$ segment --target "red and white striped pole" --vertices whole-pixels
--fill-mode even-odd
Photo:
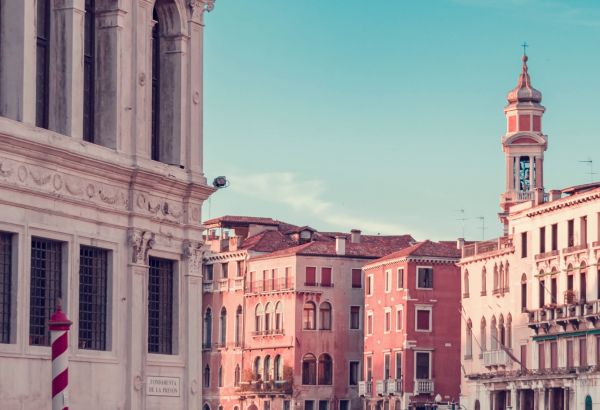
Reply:
[[[56,311],[51,317],[48,323],[51,336],[52,358],[52,410],[68,410],[67,396],[68,380],[68,332],[72,323],[62,311],[61,307],[61,303],[59,300]]]

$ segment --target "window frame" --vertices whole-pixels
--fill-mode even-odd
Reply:
[[[146,350],[149,355],[178,356],[178,309],[177,311],[178,303],[177,296],[179,293],[178,289],[179,265],[177,260],[168,258],[161,255],[149,255],[148,263],[150,272],[150,260],[155,259],[171,263],[172,284],[171,282],[171,302],[170,345],[170,352],[166,353],[163,351],[150,351],[150,343],[148,339],[150,338],[150,326],[147,322],[147,331]],[[150,316],[148,312],[150,301],[148,296],[146,311],[148,315],[148,321],[150,320]],[[150,286],[150,281],[148,275],[148,287]],[[163,303],[160,303],[160,307],[163,307]],[[149,288],[148,290],[148,295],[149,297]]]
[[[432,313],[433,307],[430,305],[415,305],[415,332],[429,333],[432,332]],[[429,327],[427,330],[423,329],[419,329],[418,324],[418,312],[421,311],[428,311],[429,313]]]
[[[383,326],[384,334],[388,334],[391,333],[392,329],[392,308],[390,307],[385,307],[384,310],[384,315]]]
[[[427,350],[414,350],[414,379],[417,380],[431,380],[432,370],[432,352]],[[426,379],[421,379],[417,378],[417,355],[419,354],[427,354],[428,356],[428,378]]]
[[[358,386],[361,377],[360,364],[360,360],[349,360],[348,363],[348,386]],[[356,365],[356,382],[352,384],[352,369],[353,365]]]
[[[417,265],[415,271],[416,285],[416,289],[421,290],[433,290],[434,288],[434,271],[433,266],[429,265]],[[431,287],[422,287],[420,286],[419,277],[419,273],[421,269],[430,269],[431,271]]]
[[[23,231],[4,224],[0,224],[0,233],[8,235],[10,243],[10,254],[9,269],[7,275],[9,284],[7,285],[8,291],[8,318],[6,342],[0,341],[0,351],[11,351],[14,349],[21,349],[17,343],[18,336],[23,324],[17,320],[17,298],[19,294],[20,286],[18,274],[21,263],[20,259],[22,248],[21,240],[24,236]]]
[[[373,311],[367,311],[366,314],[366,321],[365,328],[366,326],[365,332],[366,336],[372,336],[373,334]]]
[[[374,279],[374,275],[372,274],[368,274],[366,280],[366,296],[373,296]]]
[[[353,305],[349,306],[349,330],[361,330],[361,306],[359,305]],[[358,308],[358,314],[357,312],[358,322],[358,327],[354,328],[355,327],[352,327],[353,322],[352,319],[352,308]]]
[[[404,310],[402,305],[397,305],[395,311],[396,315],[395,316],[396,320],[396,324],[395,328],[396,332],[400,332],[403,330],[404,318],[403,319]],[[400,320],[398,320],[399,316],[400,314]]]
[[[384,272],[384,293],[390,293],[392,290],[392,270],[387,268]]]
[[[399,267],[396,269],[396,273],[397,285],[396,290],[399,290],[404,289],[404,267]]]
[[[359,269],[351,269],[351,288],[356,289],[361,289],[363,286],[363,274],[362,269],[358,268]],[[358,286],[355,286],[354,275],[357,271],[359,276],[358,281]]]

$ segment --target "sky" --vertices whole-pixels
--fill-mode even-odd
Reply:
[[[504,108],[508,91],[515,87],[520,70],[523,41],[528,42],[529,69],[533,86],[541,91],[546,108],[542,128],[549,140],[544,165],[546,190],[600,180],[600,2],[593,0],[368,0],[217,0],[214,10],[205,17],[204,122],[204,171],[209,181],[224,174],[231,184],[217,192],[203,206],[203,220],[224,215],[265,216],[321,230],[348,231],[354,227],[370,234],[411,234],[418,240],[450,240],[464,236],[471,241],[500,236],[499,197],[504,188],[504,161],[500,139],[505,130]],[[591,159],[598,174],[590,175],[590,164],[578,162]]]

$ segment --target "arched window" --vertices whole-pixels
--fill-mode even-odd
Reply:
[[[471,358],[472,356],[472,344],[473,340],[472,335],[472,323],[471,319],[468,319],[466,327],[465,344],[465,358]]]
[[[498,273],[498,267],[495,263],[494,267],[493,278],[493,290],[495,291],[497,290],[499,286],[498,285],[499,280]]]
[[[204,386],[205,388],[209,388],[210,386],[210,368],[207,363],[204,369]]]
[[[319,357],[318,380],[318,384],[323,385],[332,385],[332,375],[333,373],[331,356],[327,354],[323,354]]]
[[[265,381],[271,380],[271,359],[269,355],[267,355],[264,360],[264,373],[263,371],[264,376],[265,377],[263,377]]]
[[[184,99],[184,80],[181,67],[185,63],[188,32],[185,11],[181,6],[181,2],[173,0],[156,0],[153,14],[154,24],[152,28],[152,42],[151,46],[152,56],[152,70],[151,78],[152,82],[151,115],[152,120],[151,139],[151,158],[168,164],[180,166],[184,163],[182,155],[182,135],[184,131],[184,124],[181,114],[184,110],[182,106]]]
[[[242,307],[238,306],[236,311],[235,324],[235,346],[237,347],[241,346],[242,321],[243,320],[242,313]]]
[[[205,312],[204,321],[204,347],[206,348],[210,348],[212,343],[212,312],[210,308],[211,307],[208,307]]]
[[[315,356],[309,353],[304,356],[302,360],[302,385],[316,385],[316,370],[317,364]]]
[[[330,302],[324,302],[319,305],[320,321],[320,328],[323,330],[332,330],[332,310]]]
[[[266,305],[265,311],[264,322],[264,329],[267,334],[271,333],[272,329],[272,322],[274,310],[273,304],[269,302]]]
[[[49,105],[50,95],[49,91],[50,65],[50,54],[51,41],[50,37],[51,27],[51,1],[37,1],[36,20],[36,126],[43,128],[49,128]]]
[[[204,410],[210,410],[210,406],[208,404],[204,404],[203,409]]]
[[[84,68],[83,78],[84,82],[83,87],[84,98],[83,99],[83,138],[85,141],[94,142],[94,122],[95,75],[95,0],[85,0],[84,35],[84,61],[83,70]]]
[[[480,402],[481,401],[477,400],[476,399],[475,404],[474,410],[480,410]]]
[[[487,276],[485,267],[483,267],[481,275],[482,276],[481,283],[482,283],[481,294],[482,296],[486,294],[486,276]]]
[[[227,323],[227,312],[225,307],[222,307],[220,315],[220,345],[225,347],[226,343]]]
[[[505,344],[508,348],[512,348],[512,317],[510,313],[507,316],[506,327],[506,331]]]
[[[261,365],[262,363],[260,355],[259,357],[256,357],[254,363],[254,374],[257,379],[261,379],[262,377],[262,370],[263,370]]]
[[[527,276],[524,272],[521,277],[521,311],[524,312],[527,310]]]
[[[255,332],[259,335],[262,331],[264,312],[264,311],[263,307],[260,303],[256,306],[255,311]]]
[[[219,405],[218,410],[224,410],[222,405]]]
[[[590,395],[587,395],[585,398],[585,410],[592,410],[593,403],[592,399]]]
[[[497,329],[496,325],[497,325],[495,316],[492,316],[490,328],[490,340],[491,350],[497,350],[498,348],[498,340]]]
[[[507,261],[505,261],[504,268],[504,291],[507,292],[509,291],[510,283],[509,266],[509,262]]]
[[[283,329],[283,308],[282,303],[283,302],[279,301],[276,303],[275,310],[275,329],[277,333],[281,333]]]
[[[303,329],[308,330],[316,330],[316,307],[314,303],[309,301],[304,304],[303,313]]]
[[[223,369],[221,365],[218,370],[218,387],[223,387]]]
[[[499,317],[498,326],[498,341],[499,345],[498,348],[499,348],[506,345],[506,337],[503,314],[502,316],[502,313]]]
[[[575,272],[572,264],[569,264],[567,268],[566,274],[567,276],[567,290],[564,294],[564,303],[567,304],[575,303],[574,280],[574,274]]]
[[[240,385],[241,373],[240,366],[238,365],[237,364],[235,369],[234,376],[234,386],[236,386],[236,387]]]
[[[504,290],[504,267],[503,263],[500,263],[499,272],[498,285],[497,289],[501,292],[505,291]]]
[[[463,297],[467,298],[468,296],[469,298],[469,275],[468,270],[466,270],[464,271],[463,282]]]
[[[280,355],[276,355],[274,361],[274,380],[278,381],[282,380],[283,370],[281,357]]]
[[[486,339],[487,339],[486,328],[486,322],[485,317],[482,317],[480,325],[480,342],[481,356],[483,356],[483,352],[485,352],[487,348],[487,344]]]

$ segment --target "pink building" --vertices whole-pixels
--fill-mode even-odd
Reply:
[[[235,226],[230,216],[228,221],[210,221],[209,225],[232,230],[228,241],[209,235],[210,244],[228,242],[229,248],[207,255],[207,263],[213,265],[212,274],[205,274],[204,310],[206,323],[211,322],[211,334],[220,338],[217,345],[213,343],[204,350],[204,356],[209,382],[204,384],[205,409],[218,410],[270,409],[339,410],[361,409],[362,405],[358,393],[363,345],[363,316],[364,294],[361,268],[369,261],[408,246],[414,242],[412,236],[368,236],[355,230],[350,234],[318,232],[308,227],[298,227],[267,219],[245,218],[247,226]],[[226,318],[217,320],[214,312],[222,312],[224,307],[226,311]],[[205,313],[211,311],[209,321]],[[235,224],[242,225],[240,218]]]
[[[434,402],[436,396],[446,402],[457,402],[459,397],[460,362],[460,270],[456,265],[461,253],[453,243],[424,241],[378,259],[364,266],[365,292],[364,381],[359,382],[359,394],[363,397],[366,409],[423,409]]]

